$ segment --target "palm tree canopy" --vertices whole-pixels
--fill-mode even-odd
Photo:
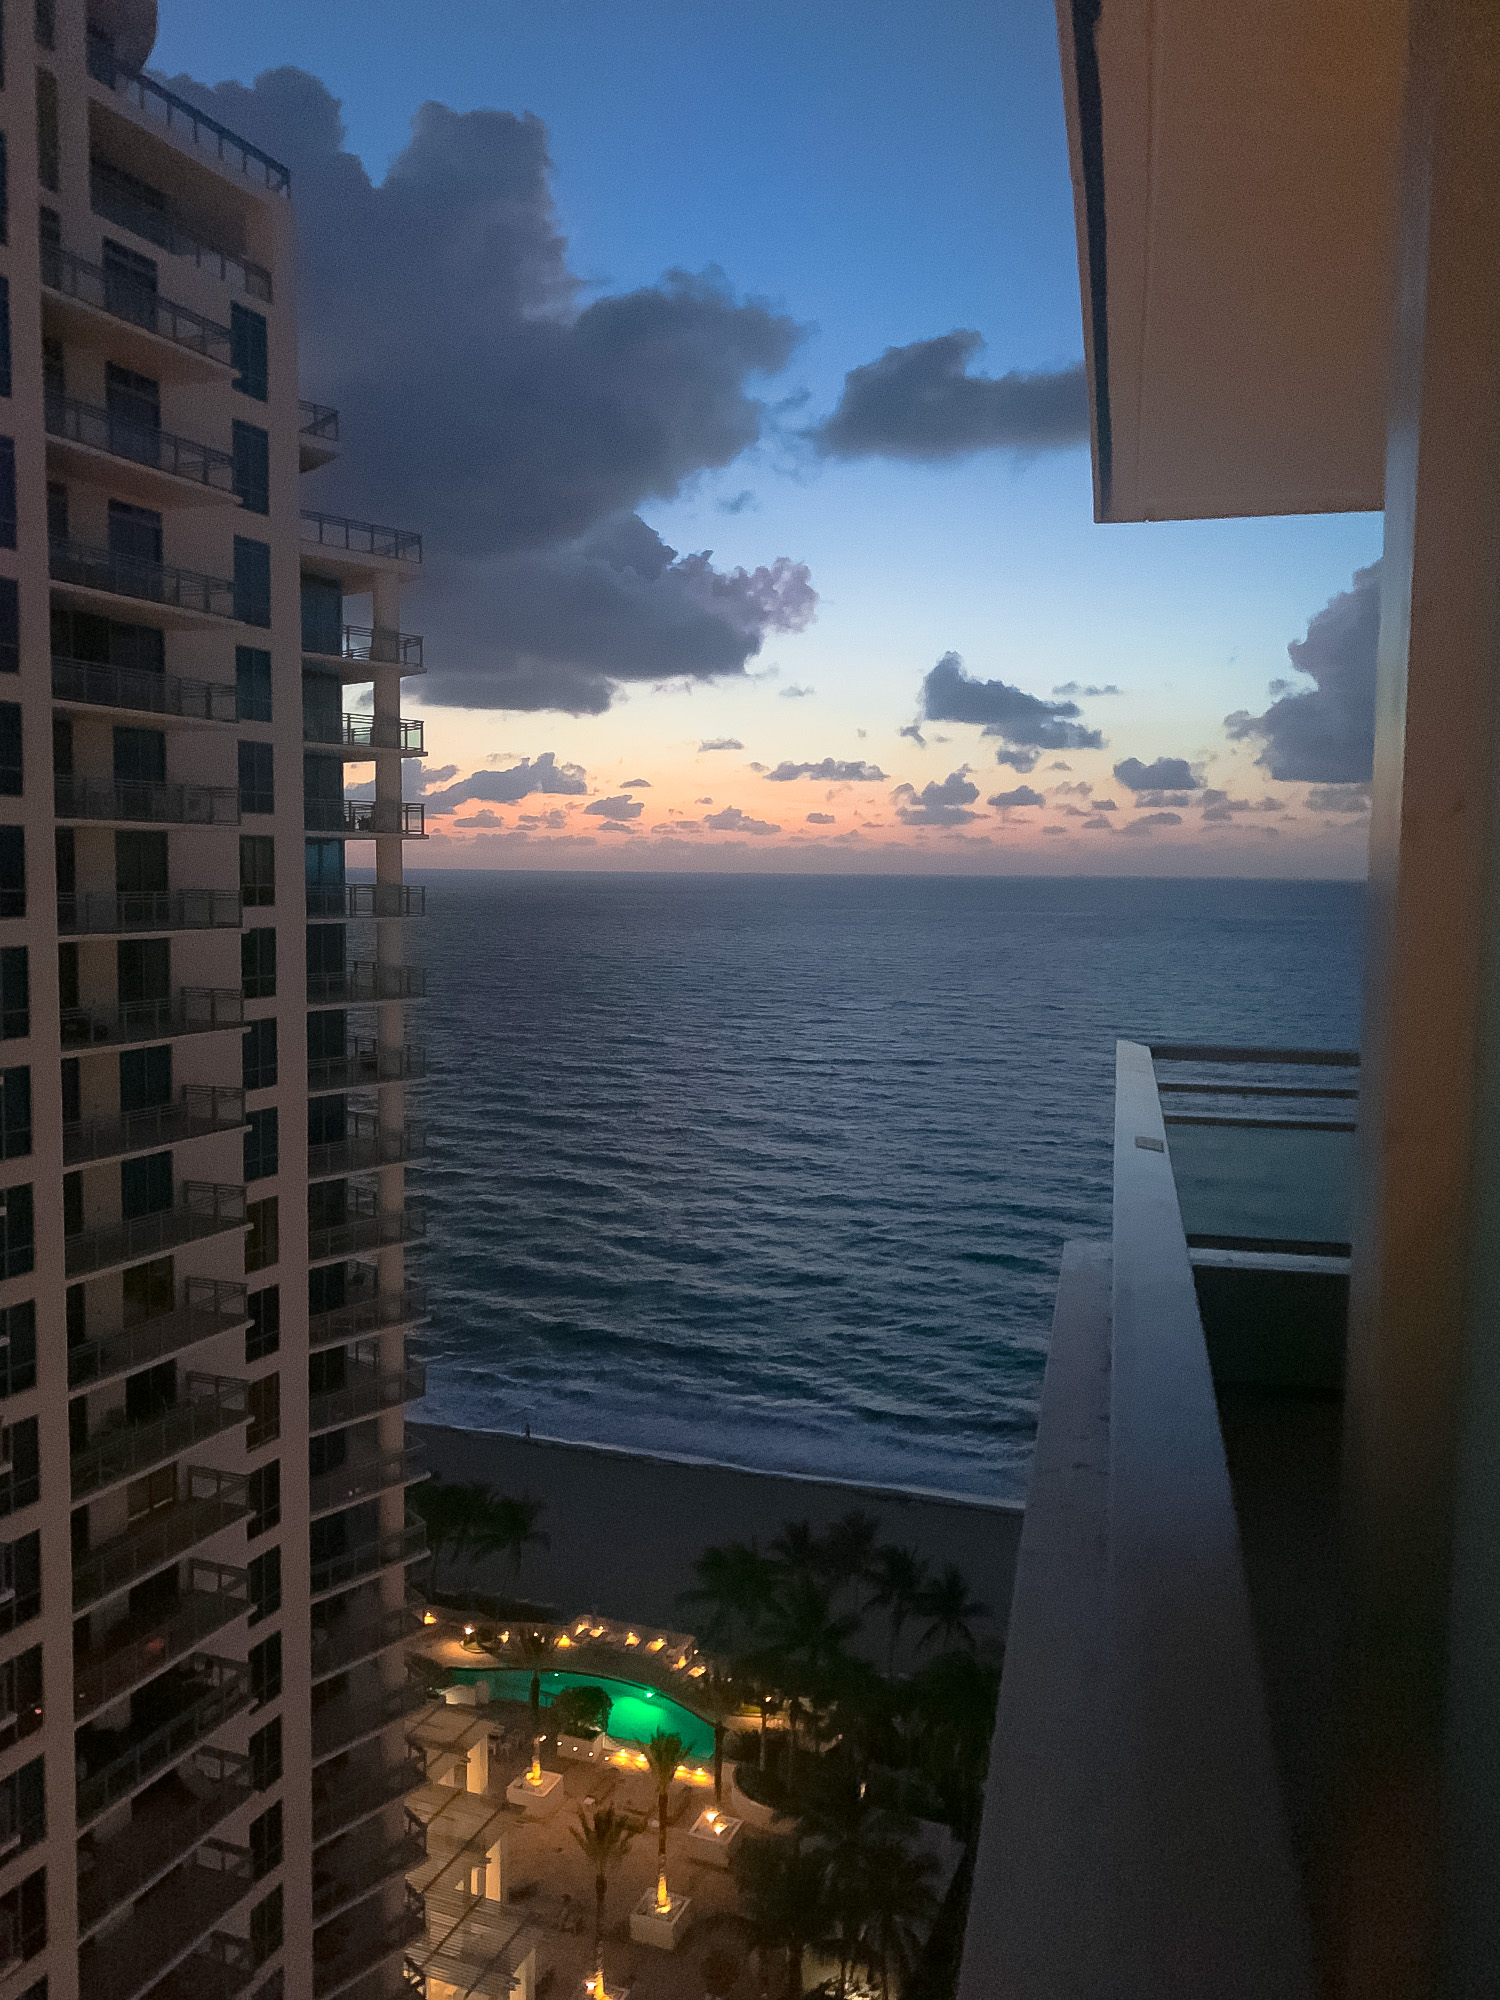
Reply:
[[[822,1573],[835,1588],[863,1580],[875,1550],[879,1531],[879,1522],[875,1516],[855,1509],[832,1524],[823,1537],[821,1553]]]
[[[723,1726],[745,1705],[746,1695],[736,1682],[716,1669],[712,1668],[683,1695],[684,1702],[704,1719],[717,1727]]]
[[[971,1622],[987,1615],[989,1607],[970,1596],[967,1580],[957,1566],[949,1565],[919,1592],[914,1609],[932,1621],[917,1643],[923,1649],[940,1639],[947,1645],[957,1644],[972,1649],[975,1642]]]
[[[875,1550],[866,1578],[871,1590],[865,1610],[881,1609],[890,1614],[910,1615],[926,1583],[926,1566],[912,1549],[886,1544]]]
[[[769,1547],[769,1554],[779,1568],[793,1576],[817,1574],[823,1566],[824,1549],[807,1520],[786,1522]]]
[[[831,1927],[823,1858],[812,1848],[795,1836],[746,1838],[731,1863],[739,1893],[741,1909],[757,1947],[798,1952],[821,1945],[830,1939]]]
[[[858,1628],[857,1617],[833,1615],[827,1593],[809,1576],[797,1576],[783,1589],[768,1618],[766,1637],[771,1650],[818,1673],[841,1665],[846,1644]]]
[[[658,1730],[644,1746],[648,1767],[659,1793],[665,1792],[673,1781],[684,1754],[684,1745],[681,1738],[672,1733]]]
[[[681,1594],[680,1602],[694,1613],[704,1612],[704,1636],[716,1645],[731,1647],[754,1634],[774,1597],[775,1572],[772,1564],[753,1542],[706,1547],[695,1565],[696,1584]]]
[[[545,1628],[536,1626],[513,1627],[508,1650],[515,1657],[534,1669],[552,1657],[555,1644],[555,1635]]]
[[[608,1806],[596,1808],[591,1817],[581,1806],[577,1813],[578,1824],[570,1830],[571,1836],[582,1851],[597,1876],[607,1876],[619,1863],[641,1829],[638,1822]]]

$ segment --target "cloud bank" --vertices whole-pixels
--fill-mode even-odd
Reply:
[[[968,364],[984,344],[978,332],[960,329],[939,337],[888,349],[876,360],[849,371],[835,411],[807,434],[824,455],[841,459],[880,456],[923,462],[951,460],[984,450],[1007,449],[1029,453],[1081,444],[1089,435],[1088,397],[1082,362],[1056,372],[1011,372],[999,378],[968,374]]]
[[[584,767],[574,764],[559,765],[553,752],[544,752],[534,760],[527,759],[501,772],[477,772],[452,787],[425,796],[424,804],[431,811],[443,814],[472,799],[496,804],[514,802],[535,793],[569,795],[584,795],[588,788]]]
[[[1355,572],[1349,590],[1337,594],[1309,622],[1305,637],[1287,646],[1292,665],[1315,684],[1307,689],[1285,681],[1273,682],[1270,691],[1277,698],[1261,716],[1238,710],[1224,719],[1227,732],[1233,740],[1258,739],[1264,746],[1257,761],[1275,780],[1299,780],[1322,784],[1362,783],[1371,779],[1373,764],[1375,680],[1379,616],[1379,563]]]
[[[790,782],[803,779],[832,782],[869,782],[884,781],[886,775],[878,766],[861,761],[845,761],[827,757],[817,762],[796,763],[784,760],[774,769],[764,773],[767,782]]]
[[[956,826],[973,820],[980,816],[968,809],[979,798],[979,788],[968,779],[966,765],[940,782],[929,782],[919,794],[910,783],[898,786],[891,796],[897,807],[897,816],[905,825],[924,826]]]
[[[948,651],[924,678],[920,693],[921,714],[926,720],[979,724],[985,736],[1000,738],[1004,746],[997,754],[997,762],[1023,773],[1031,772],[1043,751],[1100,748],[1103,743],[1102,733],[1075,720],[1081,712],[1073,700],[1044,700],[998,680],[982,681],[967,676],[960,655]]]

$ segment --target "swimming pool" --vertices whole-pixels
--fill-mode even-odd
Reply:
[[[540,1696],[544,1707],[565,1687],[598,1686],[610,1697],[611,1705],[607,1731],[616,1740],[645,1743],[659,1730],[676,1734],[683,1742],[686,1762],[702,1762],[713,1757],[713,1728],[677,1702],[653,1688],[600,1675],[547,1671],[540,1675]],[[529,1701],[531,1674],[523,1669],[453,1668],[451,1678],[455,1684],[487,1683],[489,1699]]]

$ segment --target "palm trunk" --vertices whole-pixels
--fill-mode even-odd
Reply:
[[[800,1945],[788,1946],[787,1985],[787,2000],[802,2000],[803,1988],[803,1951]]]
[[[762,1775],[766,1772],[768,1757],[768,1721],[770,1705],[768,1699],[763,1697],[760,1704],[761,1715],[759,1745],[759,1769]]]
[[[716,1723],[714,1727],[714,1792],[716,1807],[722,1808],[722,1775],[724,1732],[723,1725]]]
[[[595,1885],[596,1899],[596,1913],[594,1933],[594,1966],[596,1972],[602,1972],[602,1941],[604,1905],[607,1888],[607,1877],[601,1872],[596,1875]]]
[[[541,1734],[540,1719],[540,1678],[538,1672],[534,1672],[531,1679],[530,1690],[530,1701],[534,1739]]]
[[[658,1822],[659,1832],[658,1847],[659,1871],[664,1871],[666,1866],[667,1844],[668,1789],[664,1787],[658,1793]]]

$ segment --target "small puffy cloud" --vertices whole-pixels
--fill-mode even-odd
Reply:
[[[1137,807],[1158,808],[1179,808],[1189,806],[1195,802],[1189,793],[1155,790],[1137,793],[1135,801]]]
[[[475,773],[461,782],[425,799],[425,805],[439,813],[451,811],[466,801],[477,800],[489,803],[511,803],[534,793],[581,795],[587,792],[587,778],[583,767],[575,764],[557,764],[555,753],[546,752],[534,759],[524,759],[505,770]]]
[[[998,793],[989,797],[986,804],[998,809],[1022,807],[1044,806],[1046,802],[1043,794],[1028,786],[1023,784],[1011,790]]]
[[[632,834],[638,831],[635,827],[618,818],[611,818],[602,822],[602,830]]]
[[[740,740],[729,737],[699,741],[699,754],[724,751],[742,751],[745,746]]]
[[[810,811],[806,816],[806,823],[812,825],[832,825],[836,823],[835,815]]]
[[[740,808],[730,806],[708,816],[704,823],[714,831],[726,831],[757,836],[773,835],[781,831],[780,825],[748,816]]]
[[[815,695],[815,689],[809,686],[789,685],[780,691],[780,698],[787,699],[801,699]]]
[[[625,794],[594,800],[584,810],[587,815],[597,815],[613,821],[620,821],[638,818],[644,810],[643,804]]]
[[[1105,814],[1115,812],[1119,810],[1116,802],[1112,799],[1091,800],[1092,810],[1097,814]]]
[[[1096,685],[1079,683],[1075,680],[1054,687],[1052,692],[1055,696],[1070,697],[1099,698],[1122,695],[1125,691],[1115,684]]]
[[[1352,784],[1312,786],[1306,794],[1306,803],[1311,811],[1338,814],[1360,814],[1368,812],[1371,806],[1369,783]]]
[[[921,731],[920,720],[913,723],[903,726],[898,731],[898,735],[913,741],[921,748],[926,749],[926,740]]]
[[[1308,688],[1275,681],[1269,691],[1278,698],[1259,717],[1241,709],[1224,720],[1231,740],[1259,739],[1264,746],[1257,761],[1275,780],[1301,780],[1324,784],[1356,784],[1370,780],[1373,763],[1376,651],[1379,625],[1379,563],[1355,572],[1349,590],[1337,594],[1309,622],[1304,639],[1290,643],[1287,651],[1295,669],[1314,684]]]
[[[1042,828],[1042,836],[1059,836],[1066,837],[1070,829],[1050,823]]]
[[[504,827],[506,823],[502,818],[486,808],[477,813],[468,816],[456,822],[455,831],[466,831],[482,828],[491,829]]]
[[[1027,454],[1085,443],[1089,434],[1088,394],[1082,362],[1057,371],[1012,371],[999,378],[967,373],[969,363],[984,345],[978,332],[960,329],[938,337],[886,349],[878,359],[848,371],[835,411],[807,434],[824,455],[844,459],[879,456],[923,462],[953,460],[982,450],[1007,449]]]
[[[716,504],[718,511],[731,516],[758,510],[758,504],[751,489],[744,489],[732,497],[720,499]]]
[[[978,724],[984,736],[1001,738],[1005,746],[997,754],[997,762],[1025,773],[1033,769],[1043,750],[1101,748],[1103,735],[1073,719],[1081,713],[1073,701],[1047,701],[998,680],[982,681],[967,676],[960,656],[950,651],[926,674],[919,694],[925,720]]]
[[[542,830],[561,831],[566,827],[568,815],[565,809],[554,808],[542,813],[524,814],[518,816],[517,823],[518,827],[531,830]],[[459,824],[471,824],[475,822],[462,822]]]
[[[827,757],[817,762],[796,763],[784,760],[776,768],[764,773],[768,782],[791,782],[804,779],[826,782],[883,782],[887,776],[878,766],[858,760],[839,760]]]
[[[954,826],[971,821],[981,816],[968,809],[979,797],[979,788],[968,779],[965,765],[940,782],[929,782],[919,795],[911,784],[900,785],[891,795],[899,819],[906,825]]]
[[[1176,757],[1158,757],[1148,765],[1133,757],[1114,764],[1113,774],[1120,783],[1135,793],[1163,791],[1187,792],[1198,789],[1201,781],[1195,776],[1186,760]]]
[[[1118,830],[1113,822],[1107,818],[1097,813],[1092,816],[1084,819],[1082,823],[1082,830],[1088,830],[1113,832]]]
[[[1092,795],[1093,788],[1090,782],[1084,780],[1063,782],[1051,788],[1054,796],[1074,796],[1087,798]],[[1050,768],[1060,768],[1055,766]]]
[[[701,797],[694,801],[695,804],[703,806],[711,806],[714,802],[711,797]]]
[[[621,789],[625,791],[642,788],[651,788],[651,781],[643,777],[636,777],[622,782]]]
[[[458,774],[459,766],[454,763],[434,768],[418,766],[411,776],[410,782],[416,786],[416,795],[421,796],[450,781]],[[403,767],[403,776],[406,777],[407,767]]]
[[[1180,814],[1169,811],[1160,811],[1147,814],[1124,825],[1121,830],[1126,834],[1139,835],[1149,835],[1158,826],[1180,826],[1183,822]]]

